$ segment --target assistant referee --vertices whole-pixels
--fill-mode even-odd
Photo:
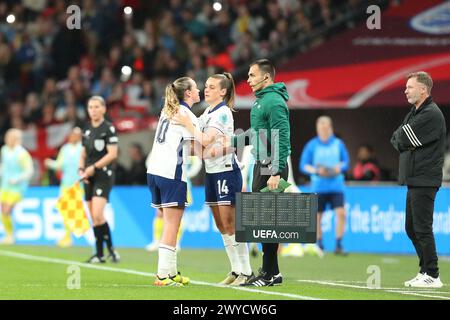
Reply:
[[[114,249],[109,225],[106,221],[104,213],[105,206],[109,199],[109,195],[114,183],[114,175],[112,163],[118,157],[118,139],[115,128],[112,123],[105,119],[106,108],[106,104],[104,100],[101,96],[92,96],[88,101],[88,112],[90,121],[83,131],[82,146],[79,167],[79,174],[85,184],[85,197],[92,219],[94,226],[93,226],[96,243],[96,252],[92,257],[88,259],[87,263],[102,263],[106,262],[103,252],[103,243],[106,242],[109,253],[108,257],[113,262],[118,262],[120,258],[118,254]]]

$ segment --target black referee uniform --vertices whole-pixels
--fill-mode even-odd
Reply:
[[[408,187],[406,206],[406,220],[405,229],[414,246],[419,258],[420,272],[425,273],[434,278],[439,277],[438,260],[432,226],[433,222],[434,204],[436,194],[442,182],[443,167],[445,148],[446,126],[445,119],[440,109],[433,101],[430,95],[417,109],[414,105],[401,125],[393,134],[391,142],[395,149],[400,153],[399,172],[399,183]]]
[[[86,126],[83,132],[82,144],[85,149],[86,154],[85,163],[85,168],[95,163],[107,154],[107,145],[117,145],[118,139],[115,128],[111,122],[104,120],[98,127],[94,127],[90,124]],[[108,201],[114,182],[114,172],[111,164],[100,168],[95,168],[95,174],[88,178],[89,183],[85,184],[85,201],[91,201],[93,197],[103,197]],[[103,258],[103,240],[107,245],[109,253],[114,254],[110,228],[106,221],[104,225],[94,226],[94,233],[96,240],[97,255]]]

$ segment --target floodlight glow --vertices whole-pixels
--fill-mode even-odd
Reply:
[[[213,7],[214,10],[216,11],[220,11],[222,8],[222,6],[220,2],[214,2]]]
[[[131,75],[132,71],[131,67],[130,66],[126,66],[126,65],[122,67],[121,70],[122,74],[126,76],[127,76]]]
[[[15,16],[13,14],[9,14],[6,19],[7,23],[11,24],[15,22]]]
[[[129,6],[128,6],[124,8],[124,14],[129,15],[131,15],[133,13],[133,9]]]

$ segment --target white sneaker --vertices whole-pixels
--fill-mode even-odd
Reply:
[[[416,280],[410,283],[409,287],[428,288],[441,288],[443,285],[439,277],[438,278],[434,278],[430,276],[425,273],[420,277]]]
[[[416,281],[417,280],[424,275],[422,274],[424,273],[420,273],[420,272],[412,279],[404,282],[405,287],[410,287],[410,285],[411,283]]]
[[[0,245],[11,245],[15,244],[15,240],[14,236],[10,235],[5,235],[3,239],[1,240],[0,241]]]
[[[153,252],[158,251],[159,247],[159,242],[152,242],[146,246],[145,249],[150,252]]]

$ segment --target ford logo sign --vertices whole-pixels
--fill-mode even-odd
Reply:
[[[412,18],[410,24],[413,29],[417,31],[429,34],[439,35],[450,34],[450,2],[446,0],[446,2],[434,7],[427,10],[419,14]]]

